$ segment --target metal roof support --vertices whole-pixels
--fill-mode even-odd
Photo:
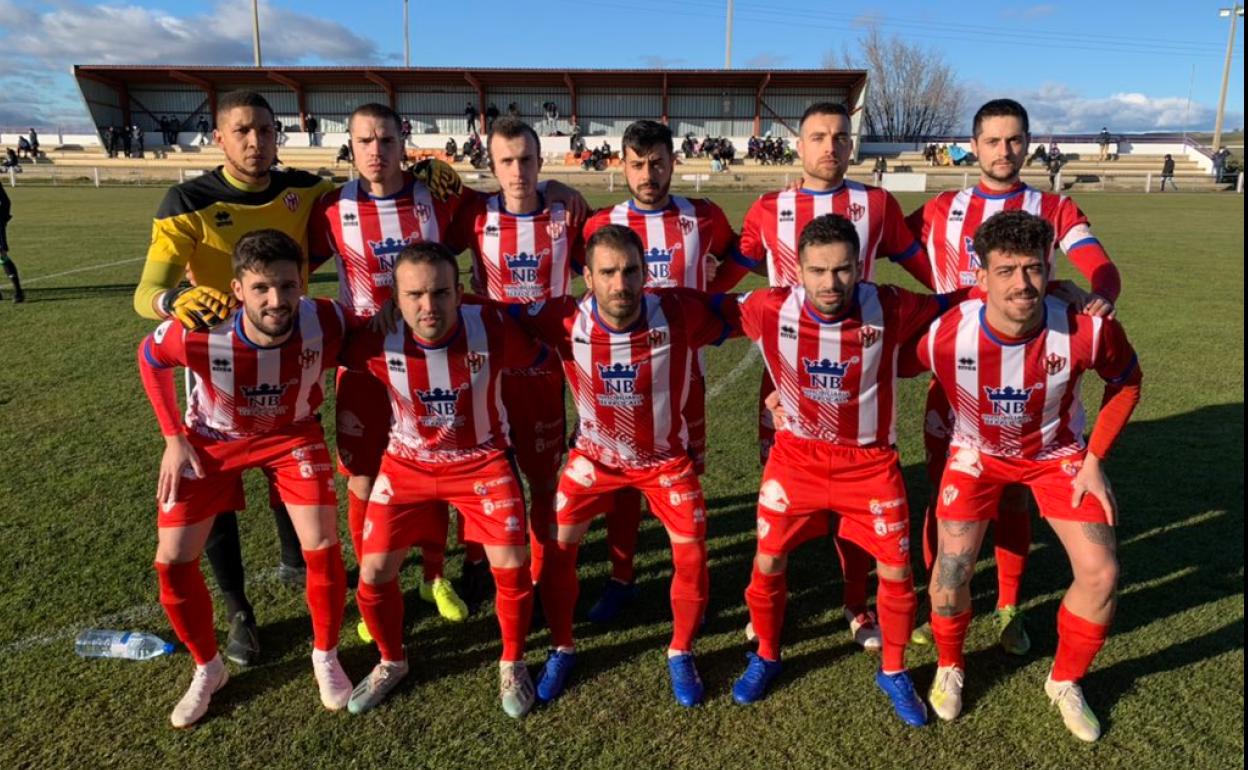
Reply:
[[[665,125],[669,125],[669,99],[668,76],[665,71],[662,75],[661,94],[661,122]]]
[[[269,71],[267,77],[277,83],[285,86],[291,89],[295,93],[297,104],[297,108],[299,115],[299,129],[303,130],[306,124],[307,113],[306,106],[306,102],[302,83],[280,73]]]
[[[392,110],[396,109],[396,101],[394,85],[391,82],[372,71],[366,70],[365,75],[366,79],[380,86],[386,94],[389,106]]]
[[[771,79],[771,73],[767,72],[756,89],[755,108],[753,131],[753,135],[757,137],[761,135],[761,117],[763,101],[763,94]]]
[[[484,134],[487,132],[486,127],[486,102],[485,89],[478,79],[473,76],[470,72],[465,71],[463,74],[467,83],[477,91],[478,99],[478,109],[479,133]]]
[[[210,82],[204,79],[179,70],[171,70],[169,72],[170,77],[181,82],[198,87],[204,91],[209,105],[209,119],[211,124],[215,126],[215,118],[217,110],[217,92],[215,86]]]
[[[570,95],[570,109],[571,113],[570,117],[571,123],[574,127],[579,125],[577,91],[575,83],[569,74],[565,72],[563,75],[563,80],[569,91]]]

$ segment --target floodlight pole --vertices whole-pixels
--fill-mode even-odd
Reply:
[[[731,57],[733,24],[733,0],[727,0],[727,7],[726,33],[725,56],[725,69],[731,69]]]
[[[256,67],[262,67],[262,61],[259,23],[258,0],[252,0],[253,20],[253,39],[254,63]]]
[[[1224,69],[1212,143],[1212,151],[1217,152],[1221,145],[1221,140],[1224,118],[1224,110],[1233,53],[1234,43],[1238,18],[1243,15],[1244,8],[1242,4],[1237,3],[1230,9],[1221,9],[1220,13],[1230,17],[1230,27]]]
[[[404,57],[405,67],[411,67],[410,48],[409,4],[409,0],[403,0],[403,23],[404,45]]]

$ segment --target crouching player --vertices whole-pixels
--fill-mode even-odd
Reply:
[[[496,608],[503,640],[500,670],[502,707],[509,716],[521,717],[533,706],[534,689],[522,657],[532,608],[532,588],[525,546],[526,522],[523,493],[509,458],[507,413],[501,402],[501,380],[504,369],[523,369],[539,364],[547,352],[494,305],[463,305],[455,257],[438,242],[420,242],[405,246],[396,259],[393,276],[394,296],[403,322],[391,334],[363,330],[352,336],[343,359],[350,369],[367,370],[387,386],[393,419],[388,446],[370,495],[362,527],[362,563],[356,597],[362,617],[381,654],[381,661],[350,696],[349,711],[360,714],[378,705],[406,675],[409,669],[403,643],[404,604],[397,576],[411,545],[445,536],[445,504],[454,505],[466,518],[466,539],[483,544],[496,585]]]
[[[1075,576],[1057,611],[1058,649],[1044,689],[1073,735],[1087,742],[1099,738],[1100,724],[1086,703],[1078,683],[1104,643],[1114,611],[1118,569],[1115,532],[1117,506],[1102,463],[1139,401],[1141,375],[1134,351],[1117,321],[1085,316],[1046,294],[1046,255],[1053,240],[1052,226],[1041,218],[1018,210],[993,215],[974,234],[974,248],[983,261],[975,273],[986,299],[964,301],[934,323],[917,345],[919,364],[931,370],[956,414],[950,452],[941,481],[936,513],[939,524],[936,565],[931,579],[932,631],[938,654],[938,670],[928,699],[941,719],[953,720],[961,711],[964,670],[963,646],[971,618],[970,582],[985,529],[997,513],[1003,490],[1012,483],[1028,486],[1065,550]],[[1087,444],[1083,435],[1085,420],[1079,385],[1086,370],[1093,370],[1108,383],[1099,417]]]
[[[324,373],[336,364],[345,328],[341,310],[331,301],[304,298],[302,250],[291,237],[276,230],[259,230],[242,237],[234,247],[232,293],[242,308],[210,331],[191,331],[169,319],[141,342],[138,359],[142,381],[166,440],[158,481],[158,545],[155,563],[160,585],[160,601],[175,631],[198,664],[191,685],[170,716],[174,727],[187,727],[205,715],[212,695],[229,680],[217,647],[211,601],[198,562],[217,512],[235,510],[240,477],[246,469],[259,468],[272,478],[294,524],[307,565],[306,596],[314,632],[313,667],[323,706],[334,711],[347,705],[352,687],[336,655],[345,597],[345,576],[336,526],[337,507],[331,462],[317,415],[323,396]],[[180,422],[172,368],[182,366],[196,375],[184,420]]]
[[[799,286],[753,291],[740,299],[742,329],[758,346],[778,392],[785,423],[778,431],[764,470],[758,500],[758,549],[746,599],[759,650],[748,655],[748,668],[732,687],[735,701],[745,704],[760,700],[781,668],[780,639],[787,597],[786,574],[788,554],[800,544],[834,531],[874,556],[879,580],[878,613],[884,659],[875,679],[904,722],[917,727],[927,722],[927,712],[905,668],[905,647],[912,630],[917,602],[909,565],[909,511],[895,443],[897,359],[900,346],[916,337],[948,306],[949,296],[917,295],[897,288],[859,281],[859,236],[852,221],[834,213],[813,218],[803,229],[798,242]]]

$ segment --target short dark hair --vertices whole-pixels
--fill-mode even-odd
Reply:
[[[802,229],[798,244],[799,260],[807,247],[843,243],[850,247],[852,254],[856,260],[860,252],[860,239],[856,228],[850,220],[838,214],[826,214],[814,218]]]
[[[622,144],[625,149],[632,149],[636,155],[640,155],[661,146],[666,148],[670,156],[674,154],[673,136],[670,127],[659,122],[646,119],[633,122],[627,127],[622,139]]]
[[[996,251],[1014,254],[1044,257],[1053,244],[1054,228],[1042,217],[1020,210],[1000,212],[981,224],[975,233],[973,243],[975,251],[983,265],[987,267],[989,254]]]
[[[487,134],[486,143],[487,152],[491,147],[492,139],[497,136],[507,139],[513,139],[523,136],[529,136],[534,143],[537,154],[540,158],[541,152],[541,143],[537,133],[530,125],[519,118],[509,116],[505,116],[497,119],[493,122]],[[493,161],[491,152],[491,167]]]
[[[398,267],[403,264],[447,264],[458,281],[459,267],[455,255],[444,245],[435,241],[418,241],[405,246],[394,261],[393,273],[397,274]]]
[[[264,110],[268,112],[271,119],[275,119],[275,114],[269,102],[258,92],[246,90],[236,90],[225,93],[218,98],[216,112],[218,117],[236,108],[244,107]]]
[[[293,262],[302,271],[304,260],[301,246],[288,234],[276,229],[269,228],[248,232],[237,241],[232,252],[232,264],[234,277],[240,281],[244,272],[261,272],[277,262]]]
[[[592,268],[593,253],[600,246],[606,246],[622,251],[631,251],[635,252],[644,265],[644,255],[645,247],[639,235],[628,227],[616,224],[609,224],[595,231],[587,241],[585,247],[586,265]]]
[[[842,116],[849,120],[851,115],[844,104],[828,101],[814,103],[807,107],[803,113],[799,121],[799,133],[801,128],[809,116],[816,115],[837,115]]]
[[[977,139],[981,132],[984,119],[992,117],[1014,117],[1020,120],[1025,134],[1030,134],[1029,119],[1028,113],[1021,103],[1012,99],[1002,98],[988,101],[979,108],[973,117],[972,136]]]
[[[361,116],[370,117],[378,119],[388,120],[392,122],[396,132],[401,130],[401,124],[402,120],[398,114],[393,109],[386,105],[378,103],[368,103],[357,106],[350,115],[347,122],[348,134],[354,117]]]

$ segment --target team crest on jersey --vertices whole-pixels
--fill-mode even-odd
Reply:
[[[1046,372],[1050,375],[1055,375],[1064,369],[1067,363],[1067,359],[1054,353],[1050,353],[1045,359],[1044,363]]]
[[[562,220],[549,222],[546,226],[546,231],[549,237],[554,241],[558,241],[564,238],[566,234],[566,225]]]
[[[802,361],[810,387],[803,388],[804,396],[816,402],[837,404],[847,402],[852,394],[842,388],[843,382],[851,366],[858,363],[860,358],[855,356],[846,361],[837,361],[829,359],[811,359],[803,357]]]
[[[300,353],[299,360],[303,368],[307,369],[311,368],[319,361],[321,353],[319,349],[306,349]]]
[[[473,375],[480,372],[485,362],[485,357],[480,353],[476,351],[469,351],[465,356],[465,365]]]
[[[423,223],[427,222],[430,218],[432,214],[431,208],[428,204],[417,201],[413,207],[413,209],[419,220]]]
[[[864,349],[872,346],[881,338],[882,334],[881,330],[877,327],[871,326],[863,326],[860,330],[860,338],[861,344]]]
[[[381,272],[389,273],[393,271],[395,261],[400,253],[413,242],[413,238],[394,238],[388,237],[378,241],[367,240],[367,244],[369,249],[378,261]]]
[[[678,225],[683,235],[688,235],[696,228],[696,222],[691,218],[683,215],[679,217]]]
[[[1019,427],[1027,420],[1027,404],[1035,387],[1017,389],[1010,386],[999,388],[984,386],[984,390],[987,396],[992,412],[983,415],[984,423],[997,427]]]
[[[1069,477],[1074,477],[1078,474],[1082,467],[1082,461],[1077,459],[1063,459],[1060,464],[1060,467],[1063,473]]]
[[[654,329],[649,332],[648,337],[649,342],[652,347],[658,346],[664,344],[667,339],[667,332],[662,329]]]
[[[675,254],[680,248],[680,244],[675,244],[671,249],[661,249],[654,246],[643,253],[643,257],[646,264],[648,275],[651,282],[671,283],[671,263]]]
[[[862,205],[858,203],[851,203],[846,210],[847,218],[854,222],[859,222],[866,213],[866,208]]]
[[[603,391],[597,398],[599,404],[605,407],[632,407],[639,406],[643,401],[642,396],[635,392],[635,381],[640,368],[640,364],[626,364],[621,362],[614,364],[596,364]]]
[[[461,420],[457,416],[457,405],[460,394],[468,386],[462,385],[456,388],[445,388],[437,387],[427,390],[417,389],[417,397],[426,410],[426,416],[419,419],[421,424],[432,427],[453,427]]]
[[[239,407],[239,413],[244,416],[267,417],[274,417],[285,413],[288,408],[281,403],[283,396],[287,389],[287,384],[281,384],[263,383],[257,386],[242,386],[241,389],[246,405]]]
[[[293,192],[289,192],[283,197],[283,201],[289,211],[294,212],[298,210],[299,202],[299,198],[297,194]]]

